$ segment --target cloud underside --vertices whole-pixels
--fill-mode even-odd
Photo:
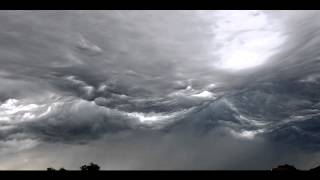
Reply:
[[[90,155],[86,158],[98,161],[107,169],[136,169],[153,168],[160,169],[207,168],[239,168],[243,162],[247,161],[248,165],[241,168],[265,168],[273,163],[282,161],[298,162],[301,167],[310,167],[315,160],[311,160],[308,153],[318,157],[319,145],[319,120],[320,112],[319,96],[320,81],[318,48],[320,44],[318,33],[320,25],[317,20],[319,15],[317,11],[298,11],[294,12],[280,11],[156,11],[1,11],[0,16],[1,25],[0,30],[0,157],[3,161],[0,168],[40,168],[48,163],[62,163],[71,167],[80,162],[76,160],[66,161],[62,158],[57,161],[44,156],[58,156],[62,155],[49,149],[53,146],[57,146],[66,154],[74,153],[73,159],[77,159],[92,150],[97,155]],[[41,157],[32,167],[29,160],[37,154]],[[18,154],[27,160],[12,164]],[[111,160],[107,163],[98,157],[104,153]],[[171,150],[173,159],[160,160]],[[266,148],[270,151],[265,158],[258,155]],[[255,163],[247,160],[253,157],[267,163]],[[232,157],[238,162],[230,165],[227,157]],[[289,154],[284,153],[290,148],[295,149]],[[121,154],[125,154],[127,161],[121,159]],[[210,162],[204,162],[209,157]],[[230,149],[224,153],[223,149]]]

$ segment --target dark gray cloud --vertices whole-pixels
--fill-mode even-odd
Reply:
[[[81,159],[96,161],[107,169],[257,169],[268,168],[279,163],[293,163],[302,168],[313,166],[318,158],[319,142],[318,124],[319,110],[319,40],[318,36],[320,25],[317,20],[320,16],[318,11],[179,11],[0,11],[0,46],[0,156],[2,169],[36,169],[54,165],[73,169],[81,163]],[[36,156],[38,160],[31,165],[30,160]],[[57,147],[61,153],[55,152],[52,147]]]

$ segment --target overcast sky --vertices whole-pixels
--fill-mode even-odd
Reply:
[[[80,165],[90,162],[98,163],[103,169],[269,169],[280,164],[288,163],[305,170],[320,164],[320,102],[320,77],[319,66],[320,28],[320,11],[0,11],[0,169],[44,169],[48,167],[72,169],[79,169]]]

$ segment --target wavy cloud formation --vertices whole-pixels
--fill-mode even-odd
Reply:
[[[62,166],[72,169],[81,164],[80,158],[99,162],[104,169],[264,169],[283,162],[296,164],[300,168],[309,168],[317,163],[319,147],[318,118],[320,114],[319,105],[319,59],[318,48],[320,44],[319,33],[319,11],[0,11],[0,46],[0,165],[1,169],[43,169],[51,165]],[[57,147],[60,153],[51,149]],[[30,162],[36,156],[38,160]],[[249,159],[260,160],[255,162]]]

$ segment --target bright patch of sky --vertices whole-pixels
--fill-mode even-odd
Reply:
[[[259,66],[265,63],[270,57],[276,53],[277,48],[283,44],[285,40],[280,24],[275,20],[270,18],[262,11],[215,11],[213,12],[205,12],[204,15],[211,17],[215,22],[212,28],[214,35],[214,43],[218,44],[217,48],[212,50],[213,54],[218,57],[218,61],[214,61],[214,66],[221,69],[236,71]]]

